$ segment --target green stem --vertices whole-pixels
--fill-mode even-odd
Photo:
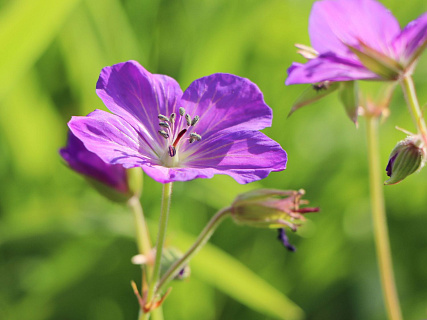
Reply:
[[[149,232],[147,225],[139,199],[135,196],[134,196],[128,200],[128,207],[132,210],[134,217],[136,228],[136,234],[138,250],[139,254],[146,256],[150,255],[151,251],[151,243],[150,239]]]
[[[195,242],[189,250],[178,260],[171,266],[163,276],[160,281],[157,287],[156,292],[157,293],[161,292],[164,288],[185,266],[192,257],[205,245],[212,235],[218,226],[223,220],[230,212],[230,206],[217,212],[212,218],[200,234]]]
[[[148,258],[151,254],[151,242],[148,227],[144,216],[142,207],[139,199],[136,195],[128,200],[128,205],[133,213],[135,222],[136,230],[136,240],[139,254],[140,254]],[[149,262],[142,266],[143,279],[146,279],[152,276],[152,268]],[[153,320],[163,320],[162,311],[158,309],[153,315]],[[139,313],[138,319],[143,319],[142,309]]]
[[[368,150],[369,172],[370,185],[371,203],[373,219],[374,232],[379,268],[384,299],[389,320],[401,320],[402,318],[394,277],[388,231],[386,217],[383,190],[383,182],[380,172],[381,172],[379,152],[379,142],[378,117],[367,117],[367,134]]]
[[[151,303],[154,302],[155,296],[155,291],[156,285],[159,279],[161,264],[161,260],[164,243],[165,239],[170,206],[172,190],[172,183],[167,183],[163,185],[163,189],[160,220],[159,223],[159,228],[156,246],[156,253],[152,276],[149,285],[147,296],[147,303]],[[149,313],[144,313],[140,319],[140,320],[144,320],[149,318]]]
[[[412,116],[414,123],[417,128],[418,133],[423,137],[424,146],[427,146],[427,129],[419,103],[416,94],[415,88],[412,77],[409,75],[407,75],[401,79],[401,85],[407,102],[408,108]]]

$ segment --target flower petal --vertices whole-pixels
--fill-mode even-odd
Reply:
[[[180,106],[184,107],[191,117],[198,115],[200,119],[196,127],[197,132],[205,139],[211,135],[225,129],[236,130],[259,130],[272,125],[272,111],[270,107],[265,104],[262,93],[258,87],[248,79],[242,78],[234,75],[217,73],[194,81],[184,92]]]
[[[393,44],[398,56],[406,60],[411,60],[413,54],[422,53],[417,51],[425,46],[427,41],[427,13],[424,13],[419,17],[415,20],[411,21],[394,40]]]
[[[400,33],[399,23],[394,17],[383,5],[376,1],[372,0],[325,0],[314,3],[309,20],[309,33],[312,46],[320,53],[333,52],[340,56],[347,57],[350,55],[349,51],[343,43],[350,45],[355,46],[361,41],[370,47],[391,57],[395,58],[393,49],[391,45],[392,40]]]
[[[111,164],[121,164],[127,168],[148,165],[157,164],[159,157],[150,145],[153,141],[148,140],[136,131],[133,127],[120,117],[101,110],[96,110],[85,117],[73,117],[68,124],[70,129],[77,138],[80,139],[88,150],[96,154],[104,161]]]
[[[311,60],[304,64],[297,63],[293,63],[288,70],[288,77],[286,80],[286,85],[308,83],[313,83],[325,81],[347,81],[363,79],[378,79],[381,77],[370,71],[360,64],[343,58],[338,57],[332,54],[327,53]]]
[[[238,131],[228,132],[225,131],[205,140],[197,142],[182,151],[182,156],[187,158],[181,162],[183,167],[190,167],[194,170],[202,172],[201,168],[207,168],[214,171],[208,171],[218,174],[226,174],[232,176],[238,183],[246,183],[265,178],[272,171],[280,171],[286,168],[287,157],[286,153],[279,144],[262,133],[257,131]]]
[[[177,101],[182,97],[182,91],[177,82],[173,79],[164,75],[152,74],[145,70],[137,61],[128,61],[126,62],[103,68],[96,86],[98,95],[103,101],[110,111],[120,116],[141,132],[152,136],[156,142],[153,146],[159,153],[164,143],[164,139],[157,133],[158,129],[158,115],[162,114],[168,117],[176,108]]]

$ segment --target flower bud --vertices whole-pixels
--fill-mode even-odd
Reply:
[[[300,205],[307,204],[308,202],[300,199],[305,194],[305,190],[293,191],[288,191],[269,189],[259,189],[239,195],[231,205],[231,215],[236,223],[255,227],[268,228],[282,228],[286,226],[295,231],[305,219],[303,215],[308,212],[317,212],[320,208],[300,208]]]
[[[416,136],[409,136],[409,137],[399,142],[392,151],[389,157],[389,160],[386,169],[387,174],[390,178],[383,183],[386,185],[394,184],[398,183],[413,173],[422,168],[425,162],[426,154],[424,148],[420,147],[421,143],[420,139]]]
[[[67,163],[70,168],[84,176],[91,185],[99,192],[111,200],[119,202],[127,201],[133,194],[129,187],[126,169],[120,165],[114,165],[108,164],[103,161],[94,153],[90,152],[78,138],[70,131],[68,137],[67,146],[59,150],[60,155]]]

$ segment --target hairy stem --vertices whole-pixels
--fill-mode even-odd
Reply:
[[[156,249],[156,253],[151,280],[149,286],[147,296],[147,303],[149,304],[154,302],[155,298],[155,293],[156,285],[159,279],[161,264],[161,260],[164,243],[165,239],[171,199],[172,191],[172,183],[167,183],[163,185],[162,201],[161,206],[161,211],[159,225],[159,229],[157,238]],[[145,320],[149,318],[149,313],[144,313],[140,319],[141,320]]]
[[[407,75],[401,79],[401,83],[402,89],[404,93],[408,108],[412,116],[414,123],[417,128],[418,133],[421,135],[425,146],[427,147],[427,129],[422,112],[420,108],[416,93],[414,84],[411,75]]]
[[[384,201],[383,184],[381,173],[379,151],[379,142],[378,117],[367,117],[367,133],[368,151],[369,173],[370,187],[371,205],[373,220],[374,234],[383,294],[389,320],[401,320],[402,318],[394,277],[388,231]]]
[[[150,255],[151,249],[151,244],[148,227],[144,216],[142,207],[139,200],[136,196],[134,196],[128,200],[128,205],[133,213],[135,222],[136,230],[137,245],[139,254],[146,256]]]
[[[212,235],[218,226],[223,220],[230,212],[230,208],[228,207],[217,212],[212,218],[200,234],[195,242],[189,250],[178,260],[171,266],[163,276],[160,281],[157,287],[156,292],[157,293],[161,292],[164,288],[185,266],[192,257],[205,245]]]

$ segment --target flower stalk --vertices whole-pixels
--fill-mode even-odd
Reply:
[[[385,204],[383,190],[383,184],[381,172],[379,153],[378,118],[374,116],[367,116],[367,133],[368,153],[369,175],[370,185],[371,207],[373,220],[374,234],[378,261],[384,300],[389,320],[402,320],[401,312],[394,277],[388,231],[385,208]]]
[[[156,246],[156,254],[153,269],[151,280],[150,279],[147,295],[147,307],[149,310],[155,299],[155,290],[159,279],[161,264],[161,260],[164,243],[165,241],[167,225],[170,208],[171,199],[172,191],[172,182],[163,184],[162,202],[161,205],[161,212],[159,224],[159,228]],[[138,320],[145,320],[149,318],[150,309],[149,311],[144,313]]]
[[[212,235],[218,226],[230,213],[231,208],[227,207],[217,212],[212,218],[200,234],[190,249],[178,260],[172,265],[162,277],[159,282],[156,289],[156,294],[157,294],[164,290],[166,285],[182,270],[191,258],[205,245]]]
[[[138,253],[150,259],[152,253],[152,249],[149,231],[140,201],[138,197],[135,195],[128,200],[128,206],[134,215],[134,219],[136,228],[136,240],[138,249]],[[142,282],[145,279],[149,279],[152,277],[153,267],[152,263],[149,261],[144,265],[142,265]],[[160,306],[152,312],[153,320],[163,320],[163,314]],[[141,309],[139,313],[138,319],[144,319],[143,311]],[[142,288],[144,288],[144,282],[142,284]]]
[[[401,80],[401,84],[407,103],[408,108],[412,116],[413,120],[418,132],[422,137],[424,144],[425,148],[427,145],[427,128],[418,100],[413,80],[410,75],[405,75]]]
[[[134,196],[128,200],[128,206],[134,215],[134,219],[136,228],[136,239],[138,249],[138,253],[148,258],[151,253],[151,242],[148,227],[144,215],[142,207],[139,200],[137,196]],[[150,269],[150,265],[149,263],[145,265]]]

